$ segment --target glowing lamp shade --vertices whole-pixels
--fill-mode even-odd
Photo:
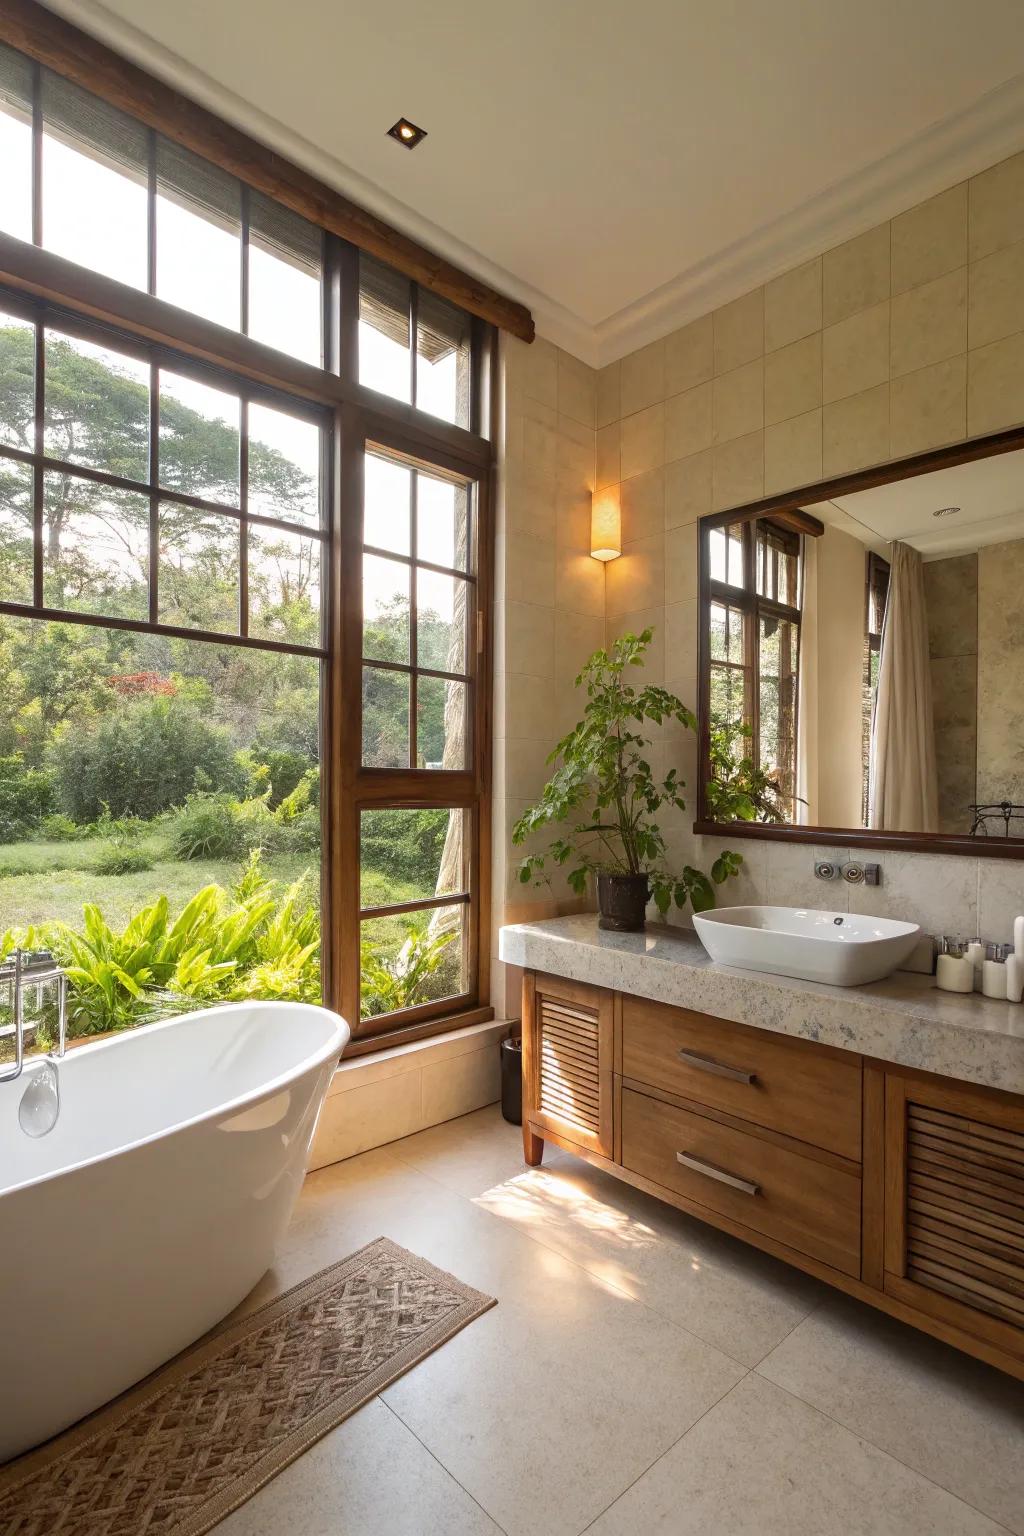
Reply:
[[[621,553],[621,514],[618,487],[613,486],[594,493],[592,500],[591,533],[591,554],[593,558],[606,562],[617,558]]]

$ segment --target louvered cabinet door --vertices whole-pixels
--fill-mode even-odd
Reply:
[[[1024,1103],[958,1084],[940,1084],[890,1075],[887,1079],[886,1120],[887,1162],[886,1239],[886,1291],[919,1308],[1024,1356]]]
[[[524,1116],[540,1131],[548,1129],[576,1145],[610,1158],[612,1154],[612,1104],[613,994],[606,990],[540,974],[527,974],[524,984]]]

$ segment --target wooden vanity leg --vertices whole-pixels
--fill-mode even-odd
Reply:
[[[533,1167],[539,1166],[542,1161],[544,1145],[543,1139],[533,1133],[524,1120],[522,1129],[523,1133],[524,1159],[527,1165]]]

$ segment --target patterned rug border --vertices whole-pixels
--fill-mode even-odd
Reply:
[[[377,1255],[403,1260],[423,1276],[441,1279],[461,1300],[460,1306],[386,1361],[273,1448],[243,1476],[221,1490],[176,1529],[175,1536],[201,1536],[245,1502],[323,1436],[457,1333],[497,1304],[496,1300],[386,1237],[378,1237],[351,1254],[302,1281],[244,1317],[223,1322],[131,1389],[46,1443],[0,1468],[0,1496],[6,1497],[47,1470],[81,1452],[93,1438],[108,1435],[140,1408],[148,1404],[226,1348],[324,1291],[351,1269],[361,1267]]]

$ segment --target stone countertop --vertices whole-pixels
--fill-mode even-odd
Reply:
[[[503,962],[637,995],[963,1081],[1024,1094],[1024,1006],[968,994],[939,991],[933,977],[899,971],[883,981],[850,989],[725,966],[711,960],[694,932],[656,927],[635,935],[600,931],[596,913],[506,926],[500,930],[499,953]]]

